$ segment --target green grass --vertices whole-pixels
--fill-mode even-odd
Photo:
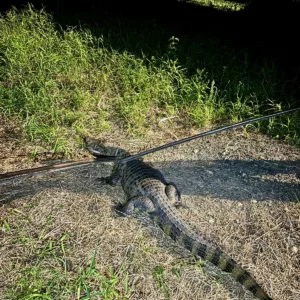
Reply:
[[[162,266],[158,266],[154,268],[153,275],[155,278],[157,282],[160,289],[164,292],[165,298],[166,299],[170,299],[169,293],[167,289],[165,281],[164,268]]]
[[[51,223],[51,215],[49,215],[44,227],[37,236],[29,233],[24,233],[22,229],[15,226],[11,228],[7,220],[0,221],[0,229],[12,232],[16,237],[14,243],[31,250],[30,251],[31,255],[27,259],[24,267],[20,271],[15,285],[11,286],[7,286],[6,295],[10,299],[76,299],[88,300],[95,299],[99,296],[103,299],[129,299],[130,291],[128,288],[128,274],[121,265],[116,271],[111,268],[103,271],[99,271],[96,266],[96,252],[95,250],[89,264],[74,270],[72,263],[68,258],[68,253],[71,246],[69,242],[70,234],[63,234],[55,239],[44,239],[44,232]],[[24,215],[26,219],[25,214],[19,210],[15,209],[11,213]],[[124,273],[125,277],[120,282],[120,272]]]
[[[107,130],[115,123],[124,125],[130,135],[145,135],[149,128],[155,128],[162,117],[179,116],[187,125],[206,126],[218,122],[231,122],[272,112],[284,103],[284,108],[290,107],[294,101],[292,93],[285,93],[286,82],[282,81],[276,68],[272,64],[258,65],[250,63],[246,52],[236,52],[214,39],[192,41],[188,37],[181,39],[168,34],[156,26],[131,32],[129,28],[92,28],[88,29],[71,27],[63,28],[57,25],[45,11],[36,11],[30,6],[21,11],[13,10],[0,17],[0,113],[3,117],[17,120],[31,142],[43,144],[55,150],[69,153],[79,141],[81,135],[98,135]],[[291,115],[272,122],[261,129],[275,136],[291,138],[295,143],[299,142],[299,120]]]
[[[222,10],[238,11],[243,10],[246,6],[246,4],[236,2],[232,1],[220,0],[190,0],[186,1],[189,2],[201,5],[202,6],[206,6],[211,7]]]
[[[90,265],[80,270],[70,273],[65,259],[57,254],[62,249],[50,241],[48,245],[38,255],[37,260],[34,266],[25,268],[20,273],[20,278],[17,282],[17,285],[8,289],[8,293],[9,299],[64,299],[68,298],[89,300],[90,299],[96,299],[98,295],[103,299],[128,299],[130,292],[126,291],[124,295],[117,290],[116,286],[119,282],[118,271],[114,272],[111,268],[105,272],[101,272],[97,271],[94,264],[96,252],[92,258]],[[125,285],[126,280],[123,280]]]

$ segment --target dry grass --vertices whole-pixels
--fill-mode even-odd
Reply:
[[[157,228],[148,222],[143,223],[137,220],[118,216],[112,207],[124,198],[120,186],[114,188],[97,183],[94,177],[108,175],[111,167],[107,165],[42,176],[0,186],[2,190],[0,213],[1,218],[0,273],[0,299],[111,299],[253,299],[238,284],[208,264],[199,263],[186,251],[171,241]],[[300,155],[298,150],[256,134],[247,134],[239,130],[204,139],[152,155],[149,160],[173,181],[177,183],[182,192],[186,208],[180,208],[180,214],[197,231],[205,235],[248,269],[273,299],[293,300],[300,298],[299,287],[300,219],[299,203],[294,202],[300,193]],[[10,161],[9,167],[3,163],[3,169],[22,168],[17,159]],[[121,138],[115,143],[129,147],[133,140]],[[153,137],[154,143],[160,143],[159,138]],[[144,148],[145,141],[140,141],[140,148]],[[22,149],[16,142],[15,149]],[[102,295],[90,296],[101,291]],[[94,266],[92,259],[96,252]]]

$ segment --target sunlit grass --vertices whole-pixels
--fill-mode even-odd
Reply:
[[[158,52],[152,51],[155,55],[147,55],[142,53],[138,56],[126,50],[118,50],[111,47],[114,41],[129,45],[134,42],[125,35],[103,34],[94,35],[87,29],[69,27],[65,29],[59,27],[45,11],[36,11],[30,6],[21,11],[12,10],[0,18],[0,113],[5,117],[18,119],[29,139],[34,142],[38,140],[56,151],[70,152],[71,147],[82,134],[97,134],[110,129],[112,124],[122,123],[131,135],[145,135],[148,129],[156,126],[161,118],[177,116],[187,121],[187,125],[207,126],[216,122],[235,121],[273,111],[280,105],[276,97],[290,97],[289,104],[294,102],[289,95],[285,96],[278,88],[279,84],[286,84],[278,80],[275,68],[250,66],[246,53],[233,56],[231,51],[224,53],[214,41],[208,40],[204,43],[188,45],[189,41],[172,36],[165,42],[166,46],[161,45]],[[299,123],[295,117],[288,115],[285,122],[277,121],[268,126],[268,130],[274,136],[288,136],[298,141]],[[145,40],[151,40],[151,36],[138,31],[135,38],[141,43]],[[163,54],[157,53],[163,49]]]
[[[224,10],[239,11],[245,9],[246,5],[246,4],[241,3],[233,1],[219,0],[189,0],[186,2],[189,2],[201,5],[201,6],[205,6],[212,7],[217,9]]]

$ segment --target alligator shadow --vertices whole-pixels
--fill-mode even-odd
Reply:
[[[211,197],[223,200],[242,201],[248,201],[252,200],[261,201],[265,200],[286,201],[294,202],[300,199],[300,160],[296,161],[234,160],[211,160],[207,161],[195,160],[179,160],[170,162],[156,162],[151,165],[161,171],[169,181],[175,182],[181,191],[183,196]],[[97,177],[104,177],[109,175],[111,168],[111,164],[98,164],[97,167],[82,167],[74,170],[64,171],[28,178],[15,180],[0,186],[1,190],[0,199],[0,204],[9,203],[14,200],[26,197],[31,198],[43,191],[54,189],[63,190],[78,194],[87,194],[94,193],[111,194],[112,199],[116,198],[115,188],[96,180]],[[117,186],[118,192],[122,190]]]
[[[300,161],[287,161],[253,160],[249,161],[245,160],[222,160],[198,161],[175,161],[171,163],[156,165],[165,175],[167,179],[175,182],[183,195],[200,196],[204,197],[208,196],[221,199],[240,201],[258,200],[297,201],[300,197]]]

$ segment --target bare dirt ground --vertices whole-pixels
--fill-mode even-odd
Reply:
[[[96,250],[96,269],[104,273],[111,267],[118,272],[119,281],[116,286],[121,299],[168,299],[166,292],[161,288],[153,272],[158,266],[164,269],[165,289],[171,299],[252,299],[252,296],[226,275],[207,264],[201,265],[193,256],[170,240],[153,224],[143,224],[138,220],[118,216],[112,207],[124,198],[120,185],[113,187],[98,183],[94,178],[109,175],[111,164],[101,164],[19,180],[0,185],[0,218],[10,224],[10,229],[4,226],[0,234],[0,299],[11,299],[6,291],[15,287],[22,277],[22,271],[33,266],[36,252],[50,241],[56,241],[67,235],[64,257],[70,264],[66,274],[71,278],[88,264]],[[219,246],[247,269],[265,289],[274,300],[295,300],[300,298],[300,150],[256,133],[246,133],[243,129],[228,132],[208,137],[147,156],[145,160],[163,172],[167,179],[176,183],[181,191],[185,206],[178,211],[196,232],[200,232]],[[3,131],[0,136],[1,165],[0,173],[47,164],[47,155],[39,155],[37,161],[27,158],[33,148],[21,143],[18,137]],[[151,141],[126,138],[121,136],[117,138],[106,136],[110,142],[135,152],[172,140],[169,135],[162,131],[148,137]],[[55,299],[79,299],[76,293],[70,296]],[[78,152],[78,157],[88,156],[83,150]],[[131,293],[125,295],[125,280]]]

